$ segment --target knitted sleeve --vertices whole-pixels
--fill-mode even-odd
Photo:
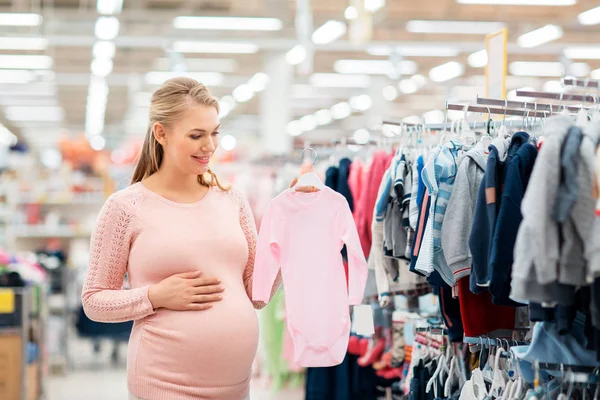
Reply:
[[[123,289],[124,277],[127,271],[128,261],[134,221],[134,204],[122,194],[113,194],[105,203],[100,213],[92,235],[91,242],[89,265],[82,293],[82,302],[86,315],[92,320],[100,322],[121,322],[141,319],[153,313],[153,307],[148,297],[148,287],[137,288],[127,290]]]
[[[252,292],[255,262],[257,243],[257,230],[255,221],[250,207],[245,197],[239,192],[234,190],[230,190],[231,194],[236,198],[240,206],[240,225],[246,238],[248,245],[248,260],[243,275],[243,279],[247,295],[252,302],[255,309],[261,309],[265,307],[267,303],[260,301],[252,301]],[[281,271],[279,271],[272,286],[269,299],[271,299],[281,285]]]

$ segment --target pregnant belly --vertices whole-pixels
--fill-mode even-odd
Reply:
[[[221,302],[215,303],[211,309],[203,311],[175,311],[160,309],[153,315],[136,324],[131,339],[131,348],[128,367],[138,378],[156,380],[167,383],[189,387],[221,387],[238,385],[249,378],[258,343],[258,323],[256,313],[243,288],[230,288]],[[137,339],[140,346],[135,346]],[[134,353],[136,347],[138,351]]]

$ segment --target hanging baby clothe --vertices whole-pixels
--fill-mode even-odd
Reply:
[[[350,329],[349,305],[356,305],[362,302],[367,276],[367,264],[361,249],[357,232],[346,198],[325,186],[320,192],[304,193],[286,190],[270,202],[262,222],[258,240],[253,285],[253,300],[267,300],[273,280],[281,267],[285,291],[288,326],[294,342],[294,357],[297,364],[304,367],[337,365],[342,362],[346,353]],[[348,250],[348,285],[340,252],[344,243]]]

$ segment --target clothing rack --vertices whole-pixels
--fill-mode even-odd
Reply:
[[[565,101],[574,101],[591,103],[593,104],[598,103],[598,96],[585,95],[573,94],[561,93],[557,93],[538,91],[523,91],[519,90],[515,93],[519,97],[541,98],[550,99]],[[566,108],[559,105],[560,108]],[[578,111],[581,107],[577,107]]]
[[[549,104],[533,102],[525,102],[513,101],[498,99],[487,98],[483,98],[477,97],[477,104],[498,106],[502,106],[508,108],[512,108],[527,109],[537,111],[548,111],[551,113],[557,113],[562,110],[566,109],[571,112],[577,113],[582,107],[576,106],[562,106],[553,104]],[[589,108],[583,107],[586,109],[591,109]]]
[[[573,86],[587,88],[600,88],[600,81],[591,79],[583,79],[585,80],[570,78],[564,78],[563,81],[563,85],[568,86]]]
[[[505,346],[508,340],[509,345],[514,345],[515,342],[518,345],[526,345],[530,343],[521,341],[517,341],[510,339],[497,338],[479,337],[464,337],[463,342],[467,344],[476,345],[499,346]]]
[[[446,107],[447,110],[475,112],[489,114],[517,116],[528,117],[538,117],[542,118],[548,116],[548,112],[533,111],[527,110],[519,110],[507,108],[493,108],[485,106],[477,105],[470,105],[447,103]]]

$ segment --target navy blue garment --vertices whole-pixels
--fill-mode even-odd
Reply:
[[[514,261],[514,248],[518,231],[523,218],[521,211],[521,205],[537,157],[538,151],[536,147],[529,143],[525,143],[518,150],[508,165],[503,187],[502,197],[490,252],[489,263],[490,290],[494,304],[509,306],[523,306],[510,299],[512,265]]]
[[[448,336],[451,342],[463,342],[464,331],[462,323],[462,319],[460,309],[460,303],[458,298],[454,298],[452,294],[452,288],[445,283],[438,287],[439,293],[439,301],[440,309],[447,331]]]
[[[516,132],[512,139],[507,152],[507,158],[503,161],[495,145],[489,145],[489,154],[484,177],[478,193],[471,232],[469,239],[469,248],[472,254],[472,267],[470,281],[470,288],[473,293],[481,293],[487,289],[478,285],[488,285],[490,280],[489,267],[491,249],[498,215],[502,198],[502,192],[508,166],[522,144],[527,143],[529,136],[526,132]]]
[[[347,200],[351,211],[354,211],[354,203],[351,191],[348,183],[348,179],[350,172],[351,165],[352,161],[347,158],[342,158],[339,163],[339,170],[336,188],[336,191],[344,196]]]
[[[337,186],[339,173],[339,169],[338,168],[334,166],[330,166],[326,171],[325,176],[325,185],[335,191],[337,191]]]

